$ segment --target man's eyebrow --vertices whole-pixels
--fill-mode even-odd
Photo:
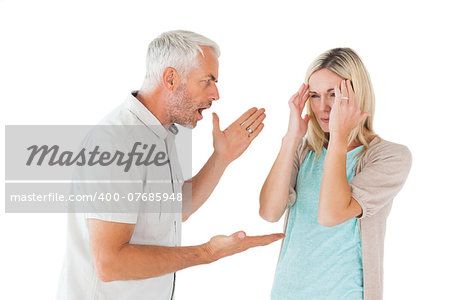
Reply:
[[[212,74],[209,74],[208,76],[209,78],[217,83],[218,81],[216,77]]]

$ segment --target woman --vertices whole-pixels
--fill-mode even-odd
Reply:
[[[411,154],[405,146],[386,141],[377,136],[373,129],[373,121],[375,101],[370,78],[363,63],[355,52],[348,48],[337,48],[328,51],[319,56],[308,69],[305,83],[289,101],[290,115],[288,130],[282,141],[281,149],[261,191],[260,198],[260,215],[266,220],[274,222],[279,220],[287,207],[288,211],[285,226],[286,237],[283,243],[272,290],[272,300],[285,299],[382,299],[383,248],[386,219],[390,211],[394,196],[398,193],[405,181],[411,165]],[[307,114],[301,117],[306,104]]]

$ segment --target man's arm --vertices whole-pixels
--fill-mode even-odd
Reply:
[[[263,128],[263,121],[265,117],[264,109],[260,109],[252,108],[246,112],[222,132],[220,129],[218,115],[213,112],[213,136],[214,152],[200,171],[191,179],[185,182],[183,189],[183,213],[182,220],[184,221],[200,207],[209,197],[217,185],[227,166],[247,149],[251,142],[256,138]],[[252,130],[251,135],[247,130],[248,127]]]
[[[210,263],[224,257],[241,252],[253,247],[266,245],[283,238],[284,234],[275,234],[250,237],[241,231],[229,236],[215,236],[208,242],[201,245],[185,247],[171,247],[129,244],[135,225],[131,224],[104,221],[95,219],[89,219],[89,226],[91,249],[95,266],[100,280],[108,282],[118,280],[134,280],[155,277],[174,272],[191,266]]]

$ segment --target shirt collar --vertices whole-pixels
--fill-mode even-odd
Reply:
[[[126,103],[130,111],[137,116],[140,121],[142,122],[157,135],[162,139],[166,139],[169,133],[169,132],[175,135],[178,133],[178,128],[173,124],[171,124],[168,132],[160,122],[136,97],[138,91],[133,91],[127,96]]]

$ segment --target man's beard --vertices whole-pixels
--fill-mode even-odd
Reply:
[[[170,123],[176,123],[183,126],[191,129],[195,127],[197,123],[197,113],[198,109],[206,106],[207,105],[211,105],[211,102],[206,102],[199,105],[195,105],[192,100],[189,96],[185,84],[181,84],[168,99],[168,111]]]

